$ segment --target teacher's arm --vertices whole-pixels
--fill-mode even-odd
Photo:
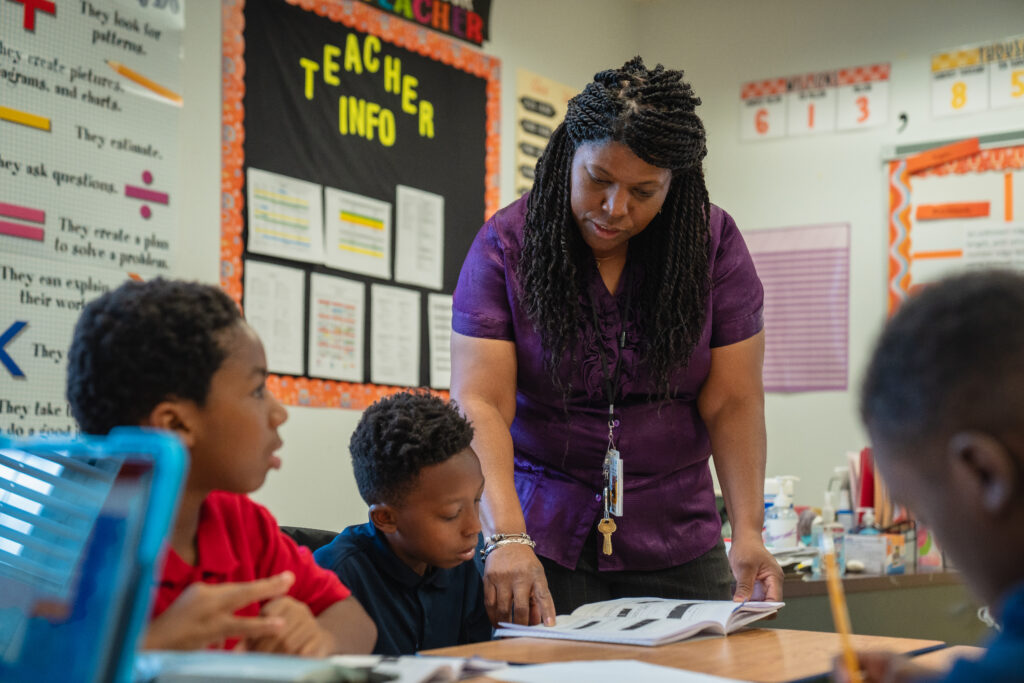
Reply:
[[[698,398],[698,409],[708,429],[715,466],[732,528],[732,542],[729,561],[737,583],[734,601],[751,599],[759,582],[763,586],[766,600],[782,600],[783,574],[778,564],[764,546],[761,534],[763,523],[763,491],[766,456],[766,441],[762,371],[764,351],[764,330],[749,338],[730,345],[712,348],[710,371]]]
[[[485,486],[481,508],[481,521],[485,534],[526,532],[525,521],[515,488],[513,450],[510,427],[515,416],[516,400],[517,364],[515,343],[510,341],[470,337],[453,332],[451,339],[451,394],[472,424],[474,431],[472,447],[479,458],[485,479]],[[496,549],[486,559],[484,575],[485,605],[492,623],[510,620],[518,624],[554,623],[555,612],[542,565],[530,547],[520,544],[509,544]]]

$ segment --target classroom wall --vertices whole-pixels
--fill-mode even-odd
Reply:
[[[631,0],[496,0],[492,10],[492,37],[485,52],[500,58],[504,84],[501,113],[502,157],[501,191],[503,204],[514,199],[511,169],[514,161],[514,88],[516,68],[524,68],[581,88],[599,68],[622,63],[634,53],[637,43],[634,27],[638,5]],[[219,84],[220,16],[219,3],[208,0],[187,0],[185,42],[185,106],[183,120],[184,191],[190,202],[184,213],[183,240],[182,276],[213,282],[219,279]],[[281,427],[283,469],[270,475],[264,486],[252,498],[268,506],[283,524],[335,529],[366,520],[366,509],[356,490],[346,447],[359,416],[359,411],[291,406],[289,420]],[[563,29],[570,25],[574,28],[568,37]]]
[[[835,465],[844,464],[844,451],[861,449],[868,442],[856,418],[857,387],[874,340],[886,316],[887,188],[881,155],[883,147],[1024,129],[1024,115],[1020,108],[933,119],[930,114],[930,55],[945,49],[1024,33],[1024,4],[1019,0],[980,0],[972,3],[928,0],[865,0],[858,2],[795,0],[708,2],[647,0],[637,18],[646,59],[685,69],[704,105],[699,109],[709,136],[706,170],[711,200],[731,212],[742,230],[843,222],[851,225],[851,262],[848,391],[766,395],[768,475],[793,474],[802,478],[796,485],[795,503],[821,506],[825,487]],[[739,87],[742,82],[881,62],[892,62],[889,123],[870,130],[742,143],[739,139]],[[907,129],[897,133],[899,112],[908,113]]]
[[[494,0],[491,39],[485,50],[502,61],[502,201],[513,200],[514,87],[516,68],[524,68],[580,88],[600,69],[618,65],[634,54],[686,70],[704,104],[700,111],[709,133],[708,179],[712,200],[730,211],[743,229],[849,221],[852,227],[850,349],[851,387],[855,384],[885,312],[885,184],[880,151],[887,145],[1022,128],[1020,110],[932,121],[929,114],[928,57],[933,52],[962,44],[1024,33],[1024,14],[1020,0],[979,0],[970,4],[924,0],[879,1],[743,0],[719,3],[678,0]],[[890,124],[871,131],[748,143],[738,142],[739,85],[744,81],[883,61],[892,61]],[[187,0],[182,158],[185,166],[182,254],[177,258],[184,276],[216,283],[219,277],[219,88],[220,4],[209,0]],[[336,409],[290,408],[290,420],[282,427],[284,467],[252,497],[270,507],[283,524],[336,529],[365,519],[365,507],[357,495],[348,460],[347,442],[360,413]],[[865,438],[855,419],[854,391],[767,397],[769,474],[799,474],[796,502],[818,504],[829,473],[846,450],[863,447]],[[910,116],[906,131],[896,133],[896,115],[903,110]]]

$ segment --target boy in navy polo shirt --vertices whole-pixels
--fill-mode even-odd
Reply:
[[[424,392],[402,392],[380,400],[365,411],[351,439],[350,448],[358,490],[370,508],[370,523],[349,527],[314,554],[317,563],[335,572],[366,608],[378,627],[377,654],[410,654],[425,649],[489,640],[493,632],[484,606],[482,580],[474,559],[481,528],[478,515],[484,480],[478,460],[470,445],[473,429],[453,404]]]
[[[903,304],[882,333],[864,381],[860,410],[873,444],[876,465],[896,501],[903,504],[934,532],[941,548],[949,555],[976,597],[988,606],[1001,628],[978,660],[961,659],[945,674],[928,671],[905,658],[887,653],[862,653],[859,658],[867,681],[940,681],[944,683],[999,683],[1024,680],[1024,275],[1014,272],[976,271],[933,284]],[[837,680],[849,680],[843,670]]]
[[[119,425],[148,426],[176,432],[189,451],[190,464],[144,644],[149,649],[197,649],[213,647],[316,656],[340,652],[368,652],[374,643],[375,628],[364,610],[335,575],[318,567],[309,553],[283,534],[268,511],[245,496],[263,484],[268,471],[282,465],[274,452],[282,445],[277,430],[288,414],[266,388],[267,364],[260,339],[242,318],[236,303],[214,286],[158,279],[147,282],[128,282],[86,305],[76,326],[69,354],[67,394],[72,413],[85,433],[105,434]]]

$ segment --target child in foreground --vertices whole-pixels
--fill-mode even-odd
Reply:
[[[470,445],[474,431],[454,405],[424,392],[404,392],[379,400],[365,411],[349,443],[358,491],[370,507],[368,523],[347,528],[330,543],[314,553],[318,564],[335,572],[365,606],[380,630],[374,653],[387,655],[412,654],[419,650],[489,640],[492,632],[484,605],[482,581],[474,560],[481,526],[477,515],[485,481],[477,458]]]
[[[105,434],[118,425],[152,427],[175,432],[190,453],[190,463],[143,647],[151,649],[196,649],[212,647],[313,656],[342,652],[368,653],[377,633],[365,611],[336,576],[317,567],[310,554],[284,535],[269,512],[245,496],[260,487],[269,471],[282,465],[274,452],[282,445],[276,429],[288,418],[285,409],[266,389],[267,364],[262,344],[231,299],[215,287],[195,283],[158,279],[147,282],[127,282],[86,305],[76,326],[69,354],[67,394],[72,413],[85,433]]]
[[[888,324],[877,345],[863,385],[861,413],[871,437],[876,464],[894,497],[931,529],[978,599],[988,606],[1002,627],[979,660],[960,659],[944,676],[911,664],[912,660],[884,653],[861,653],[860,664],[868,681],[1004,682],[1024,680],[1024,274],[990,271],[961,275],[930,286],[904,304]],[[838,680],[847,681],[845,671],[837,671]]]

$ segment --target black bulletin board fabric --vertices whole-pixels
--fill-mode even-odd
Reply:
[[[403,112],[401,95],[386,91],[382,65],[376,73],[343,68],[347,43],[354,40],[362,47],[367,34],[281,0],[249,0],[244,7],[245,28],[244,165],[385,201],[392,205],[392,223],[395,227],[395,190],[401,184],[444,196],[444,236],[443,293],[451,295],[467,250],[485,217],[485,166],[487,135],[487,80],[382,40],[375,56],[383,63],[386,55],[400,60],[401,72],[417,78],[416,95],[433,106],[433,138],[420,135],[418,116]],[[434,290],[334,269],[321,265],[246,253],[245,258],[306,270],[306,299],[310,292],[309,273],[318,272],[366,282],[364,382],[369,382],[371,317],[369,288],[372,283],[387,284],[421,292],[420,385],[429,385],[429,349],[426,294]],[[339,132],[339,97],[343,96],[359,98],[393,111],[396,127],[392,146],[383,145],[378,134],[373,140]],[[326,83],[323,77],[324,45],[338,46],[341,52],[337,57],[339,86]],[[307,78],[301,59],[319,62],[320,70],[312,75],[313,99],[306,98]],[[304,346],[305,368],[309,368],[308,345]],[[308,304],[305,300],[304,325],[308,327]],[[391,253],[395,259],[394,228]]]

